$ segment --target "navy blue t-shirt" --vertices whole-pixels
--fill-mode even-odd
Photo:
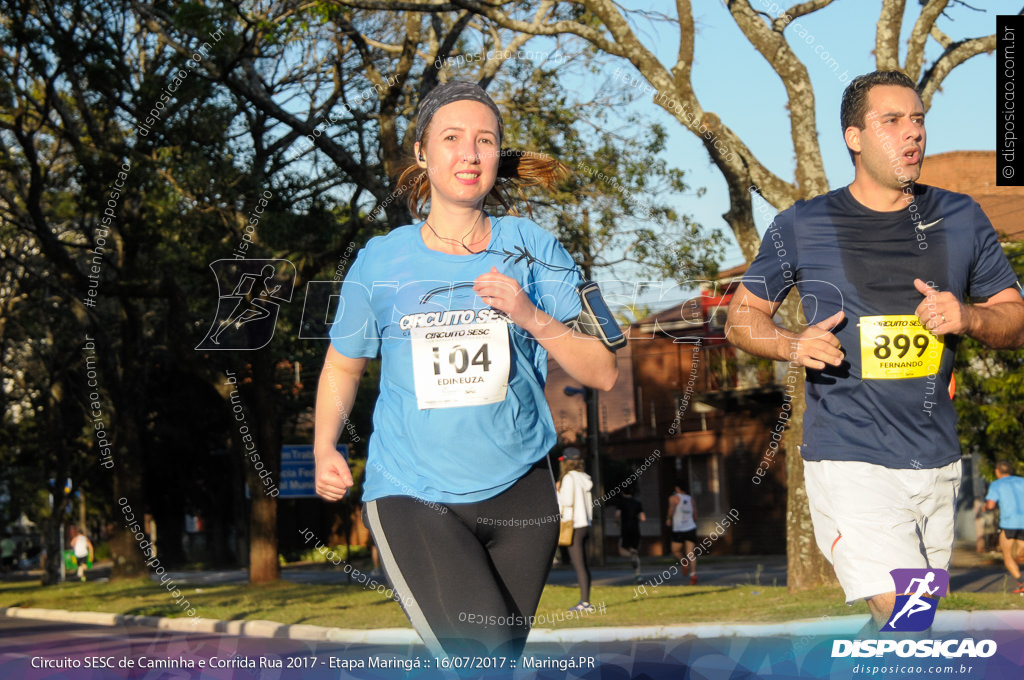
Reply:
[[[924,297],[912,283],[916,277],[964,301],[967,296],[984,299],[1016,284],[1016,277],[1000,247],[993,227],[976,202],[968,196],[918,184],[906,209],[879,213],[860,204],[845,187],[807,201],[800,201],[778,215],[764,236],[761,249],[744,278],[744,284],[756,297],[780,302],[795,284],[809,325],[843,310],[846,318],[832,331],[840,341],[846,358],[840,366],[806,371],[806,406],[801,453],[804,459],[863,461],[891,468],[938,468],[960,458],[955,411],[948,393],[958,335],[936,338],[922,328],[912,316]]]

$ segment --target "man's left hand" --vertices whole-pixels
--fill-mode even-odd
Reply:
[[[970,326],[971,314],[969,306],[962,303],[950,292],[940,292],[920,279],[914,279],[914,287],[926,298],[916,307],[915,314],[923,326],[935,335],[956,334],[965,334]]]

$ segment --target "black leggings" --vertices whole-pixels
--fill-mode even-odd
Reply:
[[[581,602],[589,602],[591,579],[587,554],[587,549],[589,541],[589,526],[575,528],[572,543],[569,547],[570,559],[575,571],[581,594]]]
[[[412,625],[434,655],[488,655],[518,657],[522,652],[553,558],[559,530],[559,515],[552,474],[544,459],[506,491],[486,501],[460,504],[429,504],[407,496],[388,496],[364,504],[364,519],[373,534],[385,572]]]

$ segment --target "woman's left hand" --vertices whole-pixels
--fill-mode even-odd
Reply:
[[[473,290],[489,306],[507,314],[512,322],[522,327],[524,321],[528,321],[535,312],[536,308],[517,280],[500,273],[496,267],[492,267],[491,271],[480,276],[475,280]]]

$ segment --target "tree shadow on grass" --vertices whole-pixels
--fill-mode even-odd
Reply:
[[[706,595],[736,591],[736,587],[728,586],[730,587],[717,587],[713,589],[701,589],[699,590],[695,588],[691,590],[682,591],[672,594],[661,595],[661,599],[671,599],[688,598],[701,595]]]

